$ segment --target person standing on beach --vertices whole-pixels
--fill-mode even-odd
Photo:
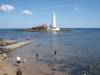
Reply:
[[[4,60],[6,60],[7,56],[4,52],[3,55]]]
[[[21,69],[17,69],[16,74],[17,75],[22,75],[22,73]]]
[[[54,55],[57,55],[57,51],[55,49],[54,51]]]
[[[28,36],[27,39],[27,40],[31,40]]]
[[[39,54],[37,52],[36,55],[37,59],[39,56]]]

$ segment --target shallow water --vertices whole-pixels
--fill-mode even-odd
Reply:
[[[5,29],[7,30],[1,29],[0,32],[0,37],[3,38],[12,38],[20,40],[23,40],[29,37],[32,39],[33,39],[33,43],[22,48],[18,48],[18,49],[9,53],[9,55],[15,56],[13,57],[14,59],[17,55],[21,55],[23,57],[21,58],[26,58],[28,59],[33,58],[35,52],[39,53],[40,58],[39,61],[42,62],[49,64],[53,64],[54,63],[54,59],[53,55],[54,53],[54,49],[58,50],[57,51],[56,62],[59,66],[60,68],[60,70],[65,71],[67,70],[70,71],[71,75],[81,75],[85,73],[88,75],[100,75],[100,53],[100,47],[99,49],[100,41],[100,29],[98,28],[99,29],[93,28],[95,29],[72,29],[72,31],[68,32],[67,31],[55,32],[23,32],[17,31],[14,29]]]

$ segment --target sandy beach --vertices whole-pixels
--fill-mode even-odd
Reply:
[[[16,75],[17,70],[18,68],[21,69],[22,73],[22,75],[34,75],[32,74],[37,75],[69,75],[66,73],[64,73],[60,71],[55,69],[55,66],[51,66],[51,67],[43,63],[39,63],[38,60],[39,59],[34,58],[30,60],[27,62],[22,63],[20,67],[19,66],[18,67],[16,63],[14,64],[9,62],[9,56],[5,61],[2,56],[1,54],[0,59],[0,75]],[[28,62],[33,62],[31,64],[33,65],[28,64]],[[31,70],[28,68],[31,68],[32,66],[32,69]],[[31,66],[31,67],[27,67],[27,66]]]
[[[3,55],[0,55],[0,75],[16,75],[17,69],[17,67],[14,67],[12,63],[11,65],[7,60],[8,58],[5,60],[3,57]],[[23,71],[23,75],[27,75],[24,73]]]

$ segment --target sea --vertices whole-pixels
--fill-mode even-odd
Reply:
[[[10,39],[14,39],[20,41],[28,39],[26,38],[28,37],[33,40],[33,43],[23,48],[19,48],[16,50],[9,52],[9,55],[22,55],[24,57],[33,57],[31,56],[35,54],[33,53],[38,53],[39,55],[39,62],[45,63],[49,65],[52,64],[57,64],[59,66],[59,70],[64,71],[64,72],[69,71],[70,73],[70,75],[100,75],[100,28],[69,28],[71,29],[70,31],[66,31],[50,32],[35,32],[21,31],[17,31],[17,29],[0,29],[0,38]],[[56,51],[56,58],[54,55],[54,51]]]

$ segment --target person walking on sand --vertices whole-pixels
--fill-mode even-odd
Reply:
[[[19,64],[20,66],[21,61],[21,57],[17,56],[17,59],[16,57],[17,64]]]

